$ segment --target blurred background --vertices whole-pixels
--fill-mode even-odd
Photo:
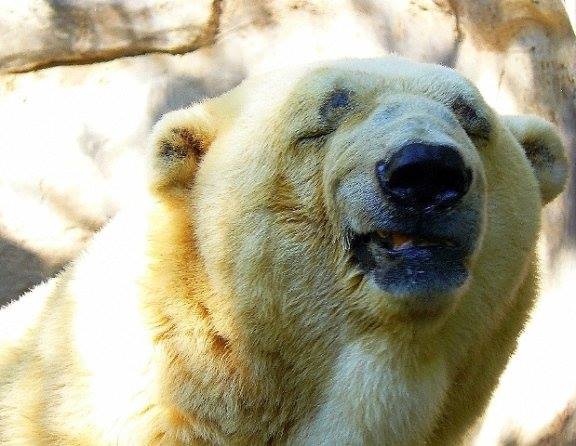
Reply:
[[[248,75],[286,65],[339,57],[369,57],[395,53],[420,61],[433,62],[456,68],[478,86],[489,103],[501,113],[535,113],[554,122],[560,128],[574,168],[576,137],[576,40],[574,34],[576,0],[298,0],[0,0],[0,247],[0,306],[57,272],[80,252],[92,235],[143,188],[145,151],[148,131],[163,113],[231,88]],[[486,414],[470,434],[470,445],[576,445],[576,185],[573,174],[566,192],[546,210],[540,247],[543,261],[542,296]]]

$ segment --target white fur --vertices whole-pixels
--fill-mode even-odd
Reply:
[[[432,428],[433,423],[441,408],[441,404],[448,385],[447,370],[443,360],[437,360],[424,364],[420,364],[417,370],[412,369],[407,375],[406,365],[395,361],[394,347],[379,339],[380,348],[374,352],[374,341],[367,342],[359,341],[349,344],[340,354],[334,369],[334,375],[325,401],[319,409],[311,424],[296,439],[295,444],[310,445],[384,445],[397,446],[415,444],[422,441]]]

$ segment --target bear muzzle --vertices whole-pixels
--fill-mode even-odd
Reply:
[[[355,202],[349,210],[360,209],[361,218],[346,218],[350,222],[362,222],[361,226],[348,226],[352,261],[372,280],[377,287],[389,294],[399,297],[429,298],[434,296],[455,294],[469,279],[470,263],[480,238],[483,215],[483,197],[480,178],[474,182],[474,171],[466,162],[457,147],[423,142],[408,142],[395,151],[389,158],[375,162],[372,187],[354,193]]]
[[[344,165],[334,170],[334,197],[350,251],[351,260],[377,288],[394,297],[415,298],[420,301],[439,301],[430,297],[453,295],[463,288],[469,279],[471,264],[480,241],[484,219],[485,182],[482,163],[477,153],[477,148],[455,116],[446,105],[417,95],[402,97],[400,104],[395,97],[383,101],[374,112],[333,143],[333,153],[347,154],[334,157]]]

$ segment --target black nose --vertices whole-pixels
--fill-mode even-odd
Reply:
[[[396,204],[406,207],[426,210],[438,208],[445,208],[458,202],[466,193],[470,186],[472,175],[457,150],[449,146],[439,146],[420,143],[412,143],[403,147],[387,161],[381,161],[376,164],[376,174],[381,188]]]

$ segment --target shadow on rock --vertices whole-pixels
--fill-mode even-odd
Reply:
[[[0,271],[0,307],[17,298],[33,287],[57,273],[64,265],[62,264],[54,265],[44,260],[38,255],[14,242],[0,236],[0,258],[3,259]]]

